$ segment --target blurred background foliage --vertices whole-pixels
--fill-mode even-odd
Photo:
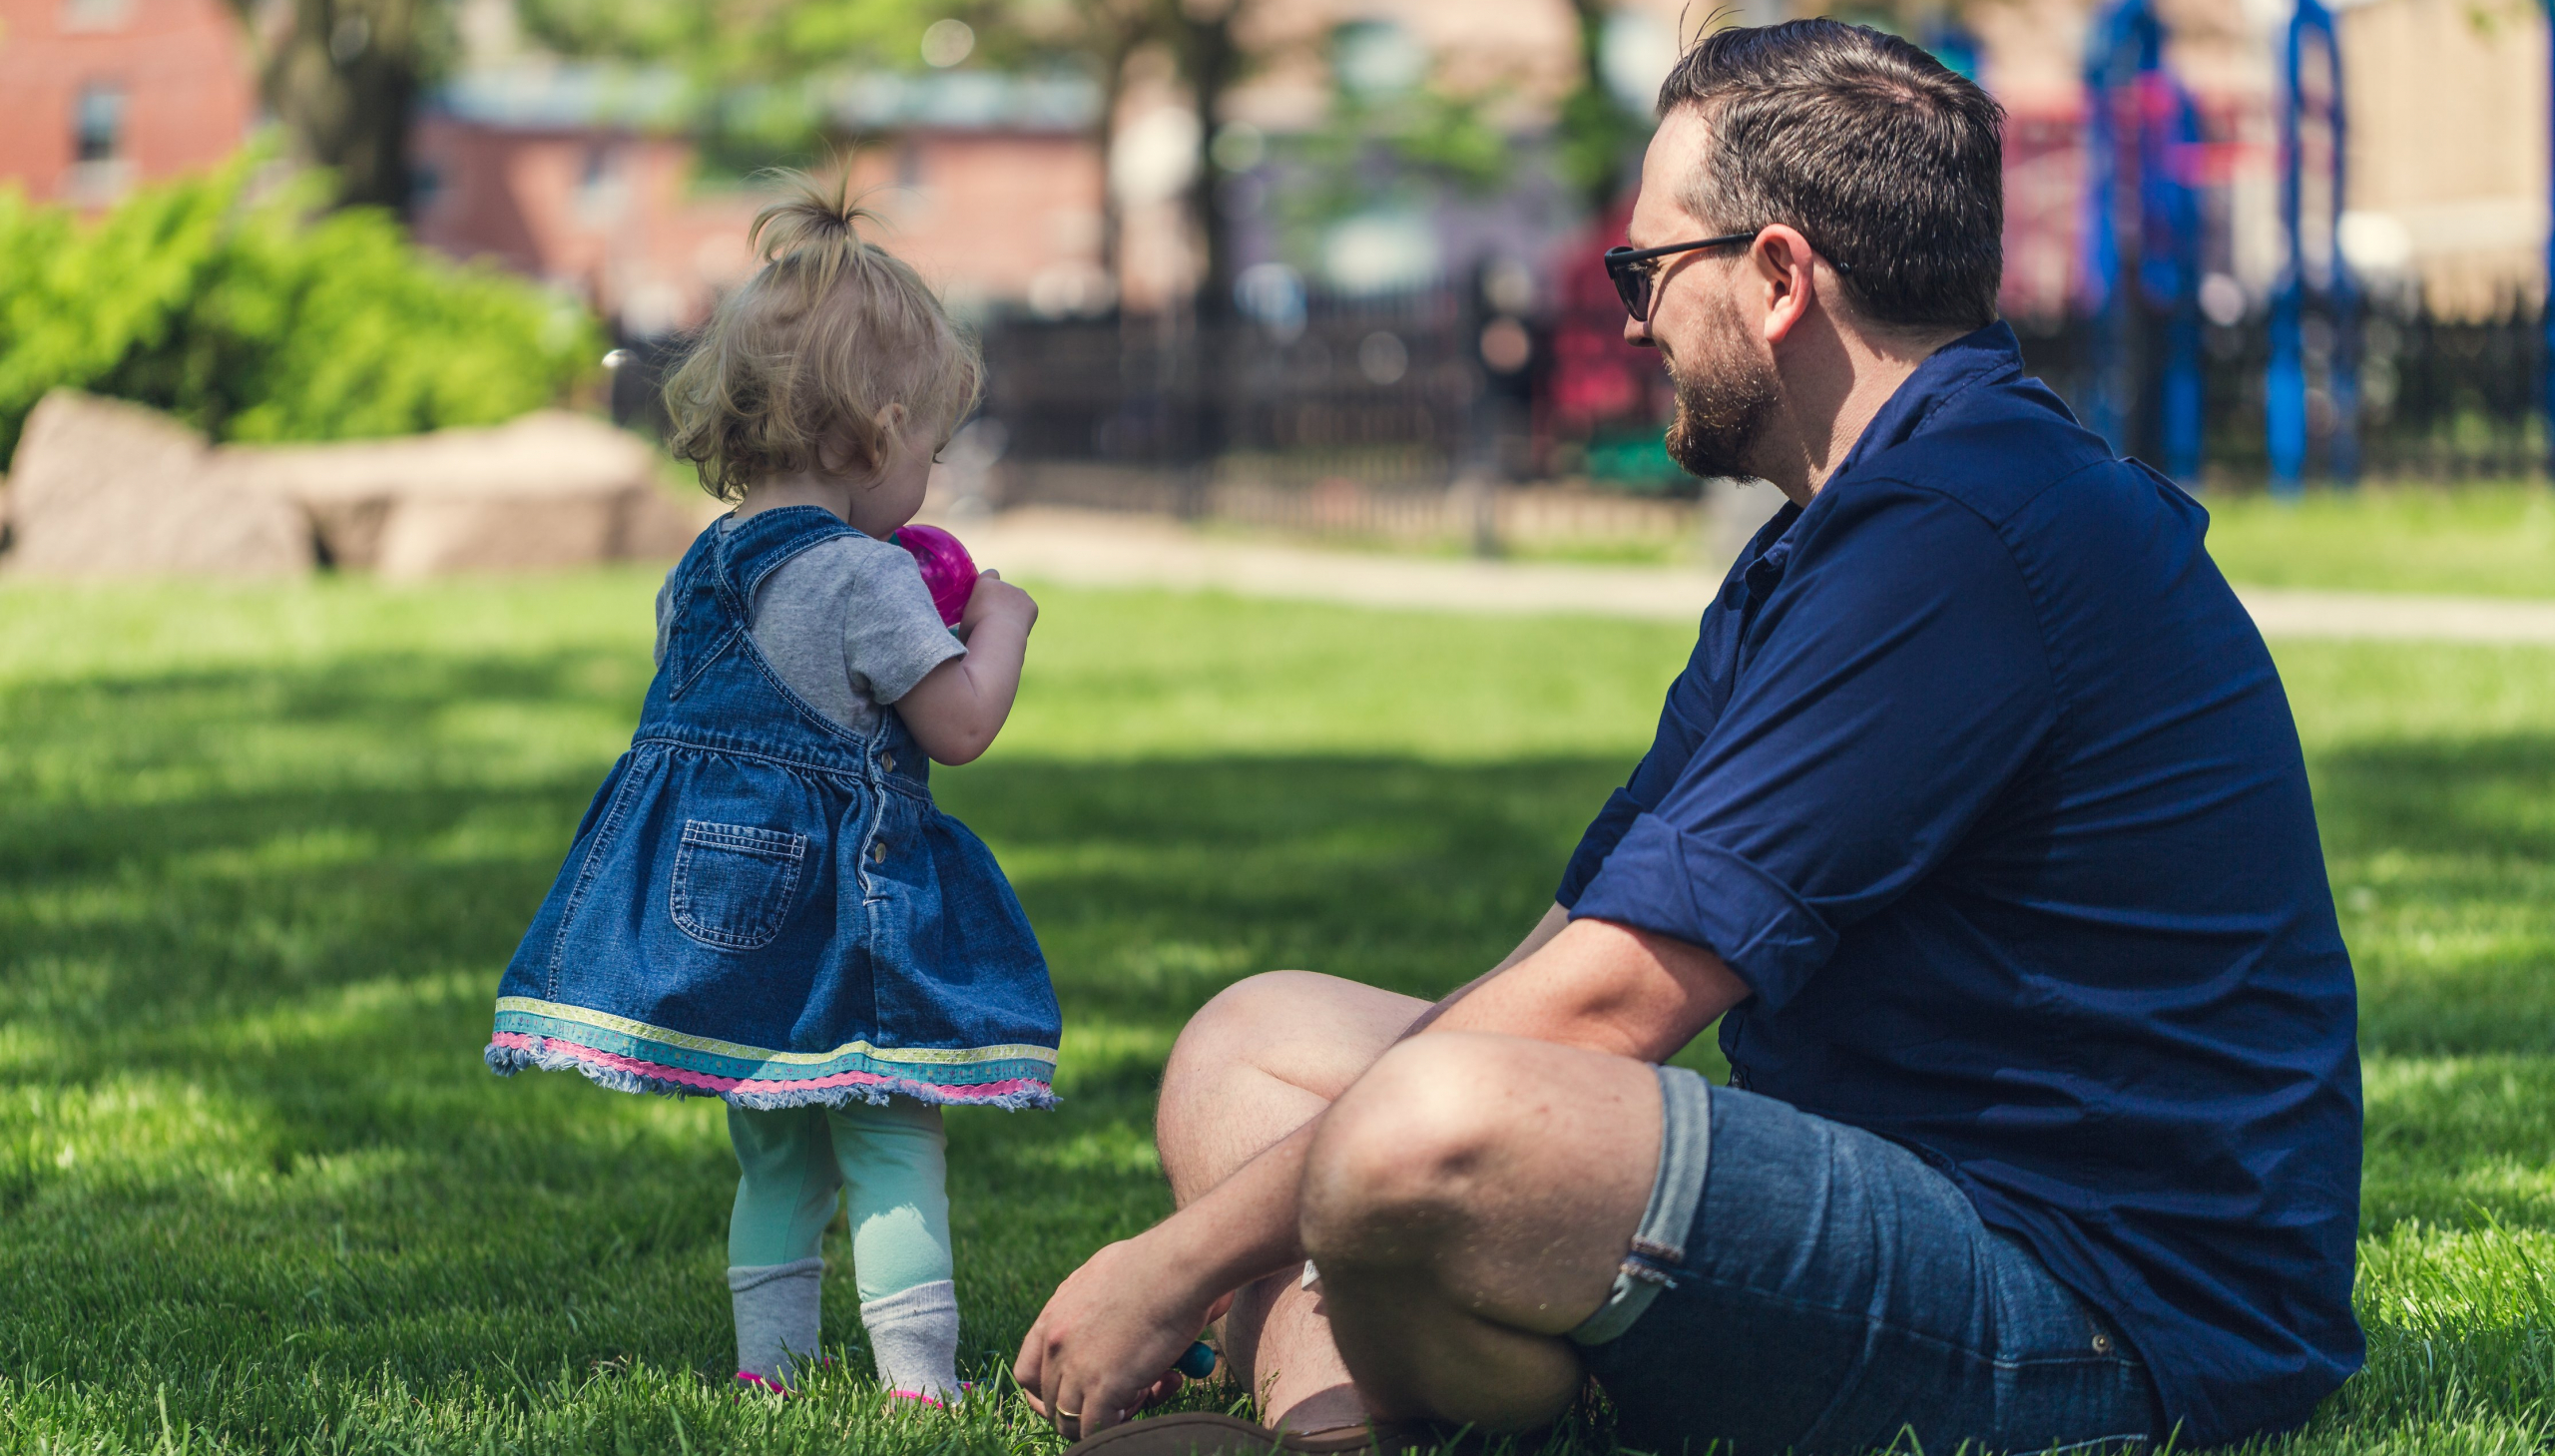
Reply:
[[[250,39],[261,98],[290,141],[294,161],[327,171],[335,202],[350,205],[403,209],[411,199],[414,180],[407,148],[411,121],[427,88],[450,71],[459,50],[454,0],[229,0]]]
[[[212,175],[144,188],[93,222],[0,189],[0,460],[12,451],[27,414],[48,389],[71,386],[168,410],[217,440],[271,441],[387,436],[457,425],[496,423],[553,402],[595,364],[603,346],[600,328],[585,307],[490,266],[459,265],[413,245],[389,212],[361,207],[320,212],[331,181],[321,173],[265,177],[246,158]]]

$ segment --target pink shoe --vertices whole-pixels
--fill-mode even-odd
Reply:
[[[946,1409],[945,1403],[937,1397],[922,1391],[890,1390],[888,1394],[891,1398],[914,1401],[936,1409]]]
[[[950,1403],[923,1391],[891,1389],[887,1393],[891,1398],[912,1401],[937,1409],[947,1409]],[[975,1388],[975,1382],[960,1382],[956,1398],[963,1399]]]
[[[783,1396],[789,1394],[788,1388],[778,1380],[740,1369],[735,1374],[735,1380],[761,1392]]]

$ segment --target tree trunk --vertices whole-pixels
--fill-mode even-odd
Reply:
[[[408,134],[420,89],[420,11],[424,0],[290,0],[287,25],[268,33],[268,48],[259,63],[265,102],[288,131],[297,160],[333,171],[338,205],[373,205],[403,211],[412,194],[407,152]]]
[[[1243,58],[1234,30],[1245,0],[1190,0],[1175,7],[1181,67],[1200,126],[1197,168],[1186,203],[1204,255],[1196,289],[1196,308],[1202,321],[1220,318],[1232,312],[1235,267],[1231,221],[1217,197],[1220,178],[1211,154],[1224,98],[1239,79]]]
[[[1117,114],[1125,93],[1125,70],[1133,54],[1142,42],[1144,32],[1131,26],[1115,30],[1096,49],[1102,91],[1094,138],[1101,164],[1099,205],[1100,211],[1099,265],[1109,280],[1113,293],[1123,291],[1121,270],[1124,219],[1110,171],[1117,135]]]
[[[1562,106],[1563,170],[1581,193],[1583,204],[1592,217],[1603,218],[1615,203],[1620,187],[1620,151],[1638,128],[1607,85],[1602,64],[1605,25],[1613,9],[1608,0],[1571,0],[1579,61],[1579,82]]]

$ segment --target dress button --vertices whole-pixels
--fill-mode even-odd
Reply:
[[[895,755],[891,750],[882,754],[882,765],[885,771],[892,773],[896,770],[897,763]]]
[[[887,853],[886,845],[883,839],[873,840],[870,857],[874,863],[882,863]]]
[[[2093,1352],[2099,1355],[2107,1355],[2112,1351],[2113,1343],[2108,1333],[2098,1331],[2093,1335],[2091,1343]]]

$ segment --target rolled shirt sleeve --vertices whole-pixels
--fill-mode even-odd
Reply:
[[[2035,754],[2056,721],[2056,694],[2042,632],[2021,572],[1992,525],[1960,502],[1933,490],[1878,479],[1855,482],[1803,514],[1788,536],[1789,561],[1741,642],[1728,701],[1666,787],[1648,796],[1640,774],[1601,811],[1563,884],[1571,915],[1628,924],[1712,949],[1770,1010],[1782,1006],[1829,959],[1840,930],[1883,907],[1937,866]]]

